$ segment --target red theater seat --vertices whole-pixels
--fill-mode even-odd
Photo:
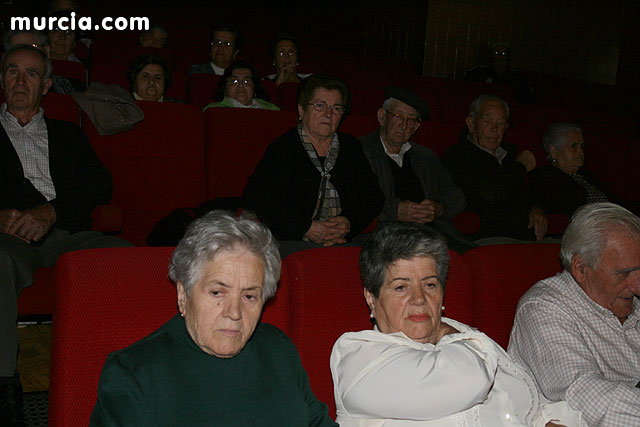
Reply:
[[[87,70],[84,64],[79,62],[63,60],[52,60],[53,69],[55,74],[60,76],[72,78],[87,84]]]
[[[187,84],[187,96],[189,104],[194,106],[201,110],[205,106],[213,101],[213,97],[217,87],[220,76],[209,74],[194,74],[189,77]]]
[[[253,172],[255,167],[262,157],[267,146],[274,140],[297,123],[297,113],[254,109],[220,108],[211,108],[204,112],[207,130],[206,137],[206,168],[207,198],[212,199],[217,197],[234,196],[241,196],[248,178]]]
[[[120,248],[78,251],[65,254],[59,259],[55,272],[57,285],[52,332],[49,408],[49,426],[73,426],[88,425],[89,417],[96,400],[99,376],[106,357],[109,353],[127,346],[149,334],[177,313],[175,286],[168,281],[167,265],[174,248]]]
[[[558,257],[560,246],[556,244],[512,244],[486,246],[473,249],[464,253],[463,257],[470,269],[473,286],[473,314],[474,324],[480,331],[486,333],[506,350],[518,302],[525,292],[538,281],[554,275],[562,270]]]
[[[202,113],[196,107],[180,104],[139,101],[138,104],[146,117],[130,131],[108,136],[100,136],[89,119],[84,120],[87,135],[99,156],[112,173],[114,190],[112,202],[124,211],[122,237],[137,245],[143,244],[151,228],[162,218],[177,208],[196,207],[205,200],[204,123]]]

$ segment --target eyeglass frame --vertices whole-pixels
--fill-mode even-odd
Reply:
[[[420,117],[412,118],[407,117],[390,111],[385,109],[383,109],[385,112],[391,116],[391,122],[401,120],[400,124],[407,123],[407,125],[414,126],[418,126],[421,124],[422,120]]]
[[[210,42],[210,46],[212,47],[216,46],[220,47],[224,47],[233,49],[234,45],[234,43],[230,41],[226,40],[216,39]]]
[[[325,112],[329,110],[336,115],[342,115],[346,113],[347,109],[344,105],[339,104],[335,104],[330,106],[325,102],[308,102],[304,105],[311,105],[316,112]],[[337,107],[342,111],[336,111],[335,108]]]
[[[243,79],[236,78],[232,78],[230,77],[226,82],[227,84],[231,84],[237,87],[253,86],[254,86],[254,82],[252,77],[242,78]],[[241,83],[242,81],[242,86],[238,83]]]

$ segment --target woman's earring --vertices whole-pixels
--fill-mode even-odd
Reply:
[[[443,304],[442,309],[443,312],[445,310],[445,306]]]
[[[552,158],[551,163],[554,167],[557,163],[557,160],[554,158]]]
[[[370,318],[373,319],[375,318],[375,315],[372,311],[370,314]]]

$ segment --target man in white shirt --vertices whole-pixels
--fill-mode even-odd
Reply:
[[[640,218],[620,206],[610,203],[595,203],[584,206],[577,210],[563,237],[560,256],[564,269],[562,273],[539,282],[524,295],[519,303],[509,345],[509,354],[532,371],[539,389],[549,400],[566,400],[574,409],[582,411],[585,419],[591,426],[640,426],[640,326],[640,304],[637,297],[640,293]]]
[[[129,246],[128,242],[90,230],[90,214],[98,204],[108,203],[112,190],[110,173],[97,157],[85,135],[75,124],[47,118],[40,106],[41,99],[51,86],[51,63],[44,52],[30,45],[19,45],[7,50],[2,59],[2,77],[0,81],[6,100],[0,109],[0,419],[13,426],[23,424],[21,388],[16,368],[18,345],[16,326],[17,310],[17,298],[22,288],[32,285],[34,271],[40,267],[53,265],[61,254],[72,250],[101,247]]]

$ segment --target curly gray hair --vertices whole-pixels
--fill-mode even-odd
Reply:
[[[257,221],[254,215],[245,212],[238,217],[234,217],[230,212],[218,210],[209,213],[190,224],[185,235],[179,243],[172,256],[169,266],[169,277],[174,283],[181,282],[188,296],[202,275],[204,265],[215,258],[220,252],[242,248],[246,249],[264,260],[263,302],[275,295],[281,270],[281,262],[276,241],[267,227]]]

